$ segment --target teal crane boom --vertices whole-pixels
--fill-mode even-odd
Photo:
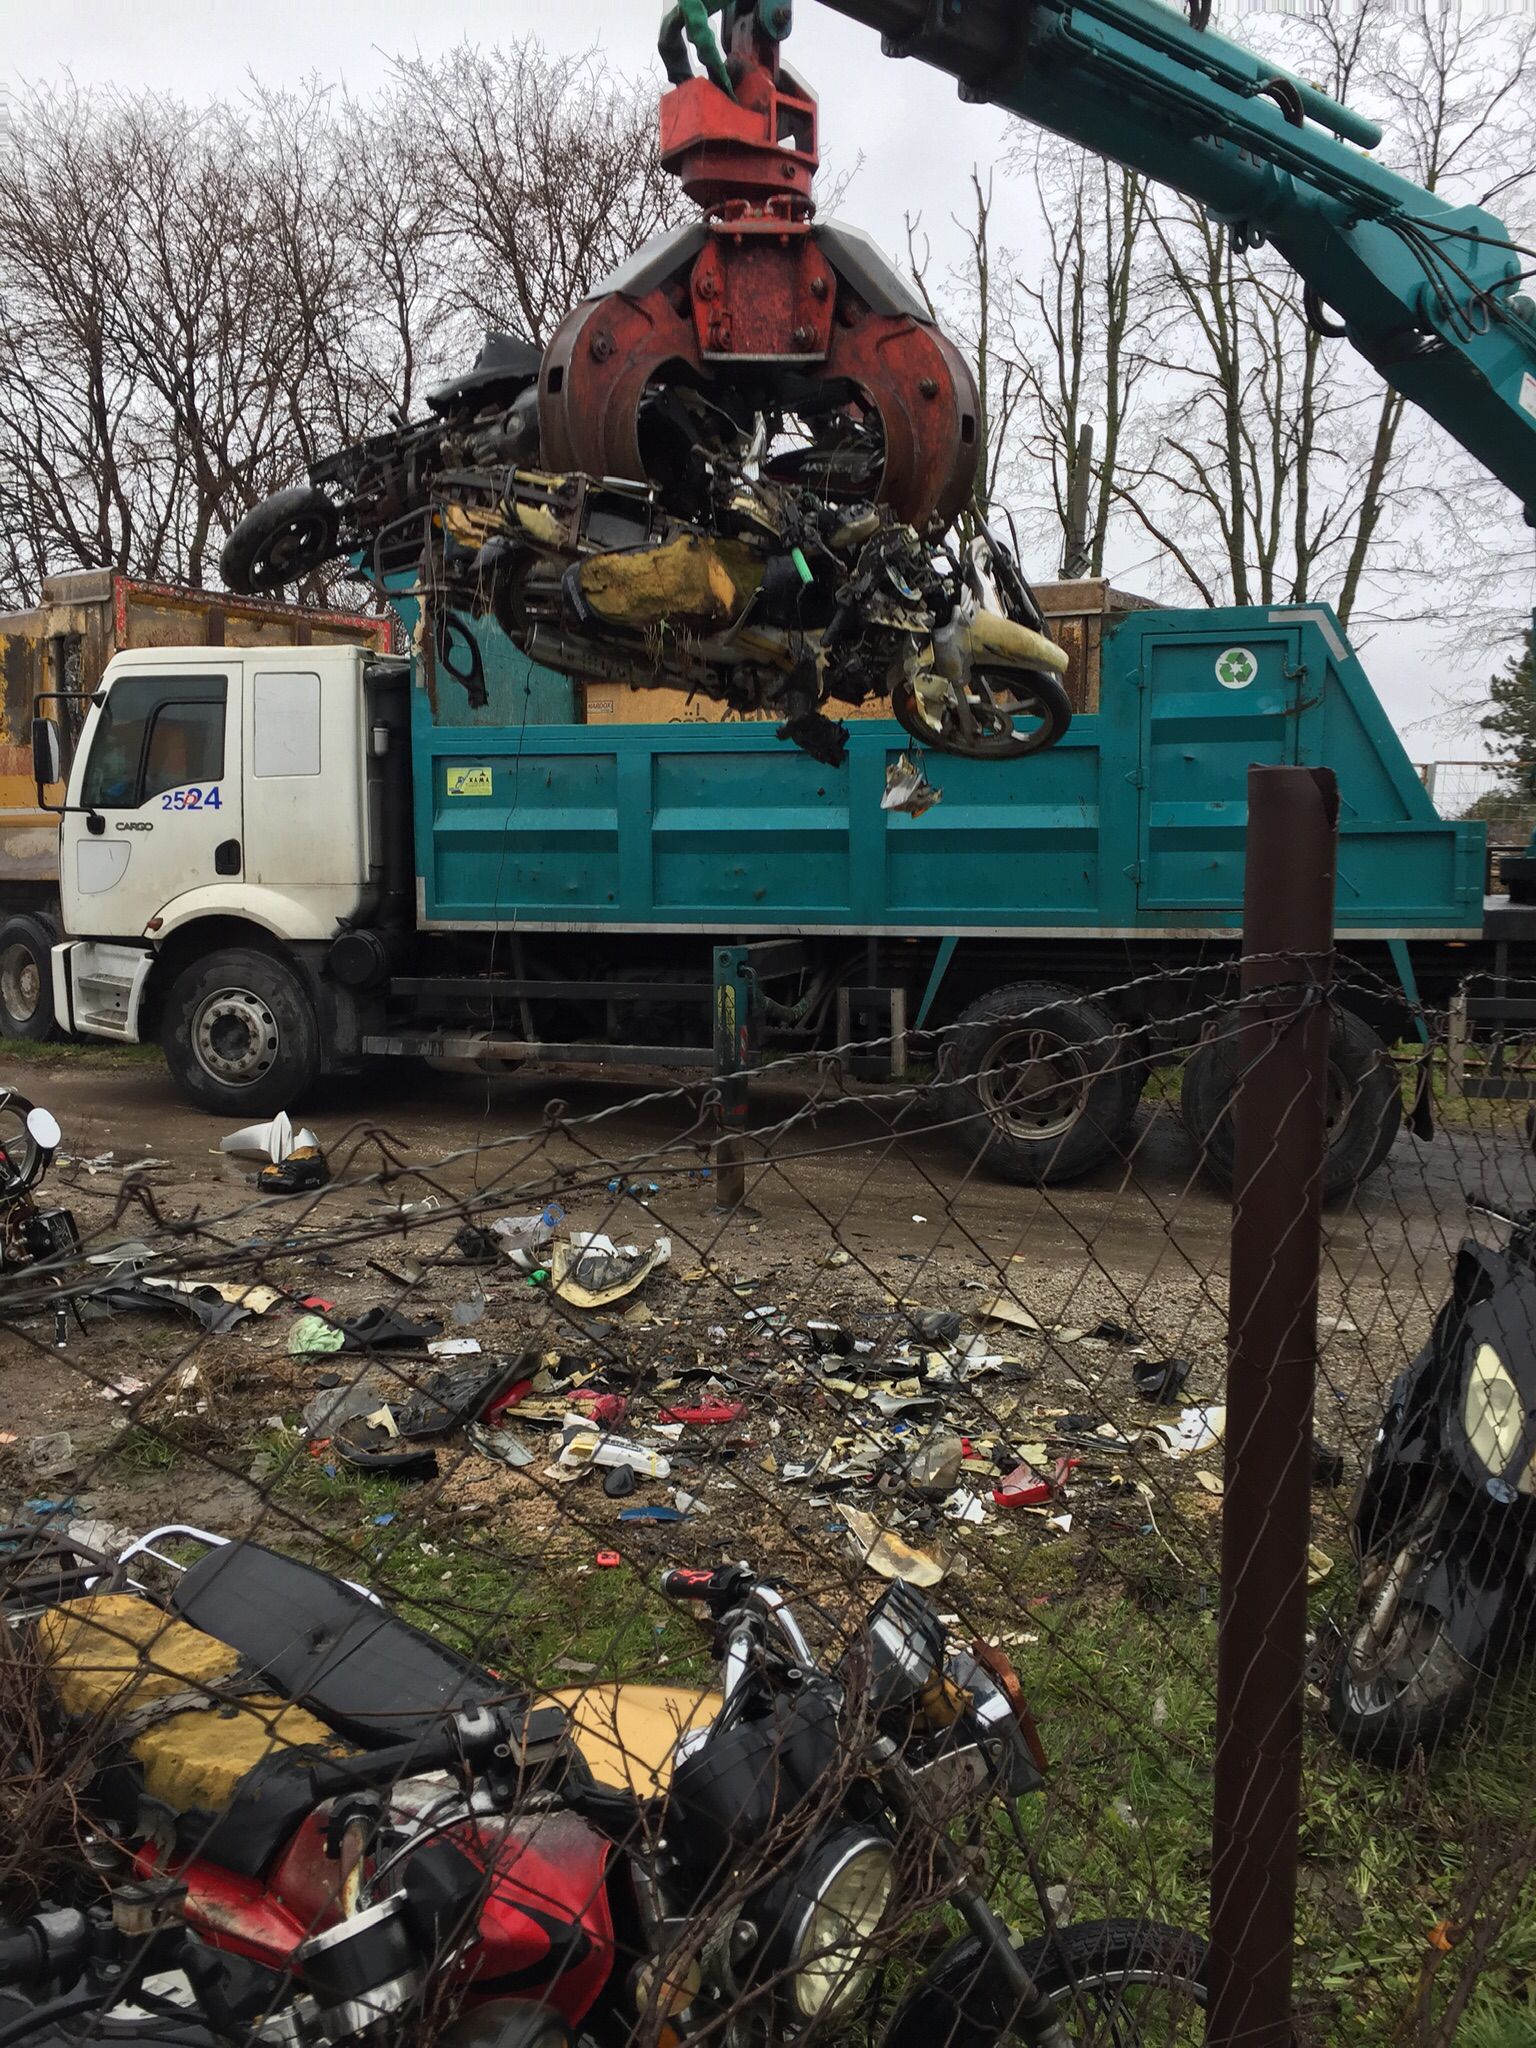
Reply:
[[[1523,255],[1503,222],[1481,206],[1455,204],[1385,167],[1366,153],[1382,139],[1376,125],[1205,25],[1210,0],[1190,0],[1193,20],[1156,0],[823,0],[823,4],[879,32],[886,55],[916,58],[957,78],[963,100],[995,105],[1199,201],[1242,250],[1270,244],[1302,278],[1308,316],[1324,332],[1342,333],[1396,390],[1427,412],[1520,500],[1528,522],[1536,525],[1536,303],[1521,290]],[[763,0],[783,33],[787,0]]]

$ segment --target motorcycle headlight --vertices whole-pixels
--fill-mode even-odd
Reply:
[[[1493,1346],[1485,1341],[1478,1345],[1468,1372],[1463,1404],[1463,1426],[1470,1449],[1492,1476],[1504,1480],[1523,1445],[1528,1423],[1518,1385]]]
[[[859,1830],[840,1830],[821,1845],[795,1875],[794,1892],[799,1915],[789,1926],[788,1972],[789,1994],[797,2014],[806,2019],[835,2016],[857,2003],[867,1990],[876,1965],[868,1950],[883,1918],[894,1888],[891,1848],[882,1838]]]

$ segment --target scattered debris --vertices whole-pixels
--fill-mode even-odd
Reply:
[[[850,1546],[858,1560],[884,1578],[905,1581],[921,1588],[938,1584],[949,1568],[948,1557],[919,1549],[909,1543],[893,1529],[882,1529],[875,1517],[850,1507],[843,1512]]]
[[[1143,1399],[1162,1405],[1175,1405],[1192,1371],[1191,1361],[1177,1357],[1164,1360],[1143,1357],[1132,1361],[1132,1377],[1137,1391]]]
[[[26,1442],[25,1461],[36,1476],[43,1479],[53,1479],[74,1473],[78,1469],[74,1441],[68,1432],[60,1431],[35,1435]]]
[[[637,1289],[651,1273],[671,1258],[671,1240],[662,1235],[647,1252],[633,1245],[618,1247],[603,1233],[582,1232],[556,1243],[550,1261],[550,1285],[559,1298],[581,1308],[599,1308],[626,1297]]]
[[[561,1204],[552,1202],[541,1211],[525,1215],[496,1219],[481,1236],[488,1235],[498,1249],[520,1271],[530,1274],[546,1263],[548,1252],[566,1212]],[[462,1230],[456,1242],[464,1237]]]
[[[888,812],[904,813],[918,819],[942,800],[942,791],[929,782],[922,763],[915,750],[910,749],[890,764],[887,770],[885,789],[881,799],[881,809]]]
[[[262,1167],[257,1177],[257,1190],[264,1194],[291,1195],[316,1191],[328,1185],[330,1178],[328,1162],[313,1132],[304,1128],[294,1136],[287,1152],[279,1159]]]
[[[229,1157],[275,1163],[283,1162],[303,1140],[318,1150],[318,1143],[311,1132],[303,1131],[297,1140],[287,1112],[280,1112],[268,1122],[250,1125],[228,1134],[220,1142],[220,1151]]]

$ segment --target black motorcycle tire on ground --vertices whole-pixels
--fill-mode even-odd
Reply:
[[[1113,1154],[1132,1124],[1140,1091],[1141,1071],[1128,1060],[1126,1042],[1109,1010],[1091,998],[1061,985],[1025,982],[993,990],[970,1005],[947,1035],[943,1055],[943,1115],[967,1149],[978,1154],[985,1169],[1001,1178],[1025,1185],[1050,1185],[1079,1177]],[[1061,1065],[1077,1070],[1079,1098],[1074,1111],[1053,1119],[1038,1101],[1024,1121],[1042,1126],[1037,1132],[1008,1126],[1006,1105],[999,1102],[999,1068],[1026,1033],[1040,1038],[1042,1052],[1054,1041]]]
[[[189,964],[175,979],[167,995],[161,1018],[161,1043],[169,1069],[181,1090],[200,1107],[248,1121],[293,1107],[318,1079],[322,1064],[319,1026],[313,1003],[299,973],[284,960],[254,948],[230,948]],[[249,1076],[243,1080],[229,1070],[243,1059]]]
[[[898,722],[909,735],[927,748],[968,758],[1017,759],[1047,750],[1060,740],[1072,722],[1072,705],[1066,690],[1057,676],[1046,671],[1029,671],[1025,677],[1014,671],[977,671],[994,678],[999,692],[1013,694],[1021,687],[1027,688],[1032,708],[1042,722],[1030,735],[999,736],[974,747],[959,745],[925,719],[911,684],[903,681],[892,692],[892,710]]]
[[[1111,1920],[1076,1923],[1061,1928],[1056,1936],[1017,1946],[1018,1958],[1039,1987],[1059,2003],[1070,2036],[1084,2048],[1129,2048],[1143,2037],[1125,2028],[1134,2018],[1134,2005],[1119,2003],[1163,1984],[1177,2001],[1145,2039],[1161,2048],[1201,2039],[1206,1998],[1206,1945],[1191,1933],[1151,1921]],[[985,1964],[983,1946],[975,1936],[964,1936],[949,1946],[908,1996],[886,2035],[887,2048],[988,2048],[1014,2038],[1012,1993]],[[1174,2035],[1165,2023],[1175,2012],[1187,2025]]]
[[[1444,1617],[1425,1607],[1414,1605],[1403,1648],[1374,1678],[1351,1680],[1346,1649],[1336,1659],[1329,1687],[1326,1712],[1328,1724],[1351,1756],[1393,1769],[1406,1763],[1420,1750],[1427,1754],[1464,1719],[1472,1706],[1479,1674],[1459,1656],[1449,1640]]]
[[[245,515],[229,534],[220,556],[220,575],[228,588],[239,595],[255,595],[279,589],[316,569],[335,554],[339,523],[337,510],[323,492],[307,484],[291,486],[270,495]]]
[[[1331,1017],[1329,1043],[1329,1141],[1323,1171],[1323,1197],[1326,1202],[1352,1197],[1386,1157],[1402,1125],[1402,1092],[1397,1070],[1377,1032],[1349,1010],[1336,1010]],[[1181,1080],[1180,1115],[1208,1176],[1225,1191],[1232,1190],[1235,1168],[1235,1132],[1230,1103],[1241,1071],[1243,1053],[1234,1027],[1218,1038],[1205,1041],[1189,1056]]]
[[[53,997],[51,951],[59,936],[58,926],[46,914],[30,913],[11,916],[0,927],[0,1038],[41,1043],[57,1035]]]

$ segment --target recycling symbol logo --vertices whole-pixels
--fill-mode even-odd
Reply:
[[[1257,675],[1258,664],[1255,656],[1248,648],[1232,647],[1225,650],[1218,658],[1215,671],[1218,682],[1229,690],[1247,687]]]

